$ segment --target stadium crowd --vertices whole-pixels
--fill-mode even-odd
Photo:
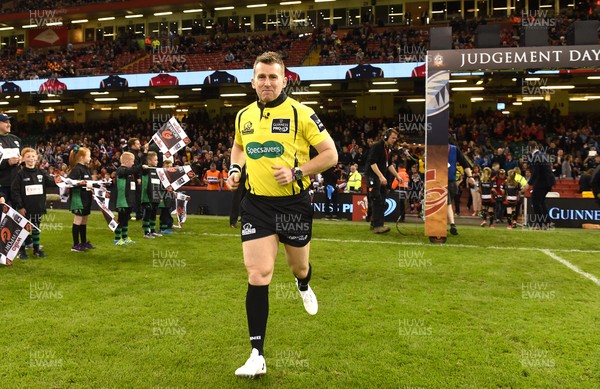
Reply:
[[[451,118],[450,133],[453,141],[480,170],[498,163],[498,168],[507,171],[519,166],[525,176],[528,168],[527,155],[527,141],[534,140],[541,144],[544,151],[551,156],[555,177],[577,180],[595,167],[594,151],[598,150],[598,137],[600,133],[597,115],[585,115],[562,118],[556,110],[548,111],[543,105],[531,108],[526,115],[505,115],[498,111],[479,111],[472,117],[455,116]],[[130,118],[108,121],[90,122],[83,126],[62,121],[49,123],[43,128],[43,137],[28,136],[18,129],[26,126],[17,124],[15,131],[23,137],[25,144],[33,144],[42,157],[41,166],[48,169],[66,170],[65,160],[70,150],[77,144],[90,148],[92,156],[91,172],[101,177],[110,176],[118,167],[121,153],[128,150],[127,141],[131,138],[139,138],[142,144],[147,143],[162,124]],[[233,117],[227,116],[210,119],[205,111],[198,111],[183,117],[181,121],[192,142],[175,156],[175,165],[191,165],[198,178],[190,184],[202,186],[206,185],[203,178],[213,162],[219,171],[226,171],[229,166],[230,150],[233,140]],[[325,114],[320,117],[329,130],[336,144],[339,154],[338,174],[340,183],[347,179],[353,165],[360,173],[364,172],[368,150],[386,129],[400,125],[396,121],[387,119],[363,119],[334,114]],[[404,131],[400,122],[401,141],[397,144],[397,156],[408,173],[415,164],[420,174],[424,173],[424,151],[419,139],[424,134],[412,131]]]
[[[14,4],[14,8],[9,5],[2,8],[3,13],[30,12],[30,10],[51,9],[59,9],[69,7],[88,5],[101,3],[122,2],[124,0],[52,0],[18,0],[10,3]]]
[[[149,65],[148,72],[166,71],[171,72],[212,69],[250,68],[256,55],[265,51],[278,51],[286,61],[295,41],[312,36],[313,46],[318,52],[320,64],[341,64],[369,62],[409,62],[422,61],[429,44],[429,28],[413,26],[392,26],[376,25],[366,22],[352,29],[340,29],[335,25],[315,28],[309,36],[291,30],[262,33],[250,33],[246,30],[236,36],[229,33],[239,31],[231,26],[215,26],[209,32],[205,31],[183,34],[168,32],[146,37],[142,43],[130,32],[117,34],[115,40],[98,41],[88,44],[81,44],[76,48],[71,44],[61,48],[39,49],[4,48],[0,63],[0,80],[17,80],[49,77],[53,74],[63,77],[94,75],[105,75],[123,71],[125,66],[134,62],[144,55],[167,48],[169,56],[182,55],[178,61],[152,61]],[[552,18],[552,23],[548,23],[550,45],[566,45],[572,23],[577,20],[599,19],[598,12],[588,13],[573,11],[561,13]],[[488,23],[484,17],[468,20],[454,18],[447,24],[453,28],[453,49],[466,49],[474,47],[477,28]],[[501,25],[501,45],[506,47],[519,46],[520,40],[521,17],[515,15],[493,22]],[[220,55],[209,64],[189,64],[184,55],[210,55],[215,53]],[[312,49],[307,48],[305,55]]]
[[[53,77],[69,77],[110,74],[114,73],[117,69],[131,61],[140,57],[144,52],[139,50],[132,35],[118,35],[115,41],[98,41],[88,45],[83,45],[76,48],[71,43],[65,47],[45,50],[45,49],[28,48],[9,57],[3,55],[0,59],[0,80],[12,80],[41,79]]]

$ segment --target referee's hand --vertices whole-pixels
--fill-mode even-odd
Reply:
[[[273,167],[271,168],[275,170],[274,175],[274,176],[279,185],[284,186],[289,184],[293,182],[293,178],[291,169],[289,167],[281,166],[271,166]]]
[[[231,191],[236,191],[239,185],[240,175],[239,173],[234,173],[227,177],[227,184]]]

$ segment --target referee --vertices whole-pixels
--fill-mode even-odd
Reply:
[[[279,242],[284,244],[286,260],[295,278],[306,311],[313,316],[318,312],[318,304],[315,295],[309,285],[311,274],[309,257],[313,210],[308,193],[310,182],[309,176],[320,172],[337,163],[337,151],[333,141],[322,123],[312,109],[287,96],[283,90],[287,83],[284,64],[279,54],[272,52],[265,52],[256,58],[251,83],[259,99],[238,112],[235,123],[235,140],[232,148],[231,163],[227,183],[232,190],[237,190],[242,166],[246,167],[245,185],[247,192],[241,202],[241,234],[244,262],[248,275],[248,286],[246,298],[246,310],[252,350],[247,362],[235,371],[236,376],[253,377],[267,373],[263,350],[269,306],[268,289],[273,273]],[[309,151],[312,145],[319,154],[310,160]]]

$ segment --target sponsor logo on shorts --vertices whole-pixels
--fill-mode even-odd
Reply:
[[[272,124],[271,133],[276,134],[289,134],[290,132],[290,119],[273,119]]]
[[[261,157],[270,158],[276,158],[284,154],[285,148],[281,143],[273,141],[267,141],[263,144],[256,142],[251,142],[246,145],[246,153],[249,158],[256,160],[260,159]]]
[[[288,236],[287,238],[290,240],[295,240],[302,241],[308,239],[308,235],[301,235],[297,236]]]
[[[256,229],[249,223],[247,223],[243,225],[242,230],[241,232],[242,236],[251,235],[256,233]]]

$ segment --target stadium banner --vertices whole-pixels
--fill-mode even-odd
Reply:
[[[24,243],[31,230],[32,227],[39,231],[39,229],[27,219],[7,204],[3,204],[0,222],[0,264],[5,265],[11,265],[19,250]]]
[[[449,78],[450,72],[445,70],[428,74],[426,81],[426,109],[425,140],[426,146],[425,169],[425,236],[432,238],[445,238],[447,234],[447,208],[448,186],[448,139],[449,105],[450,100],[449,91]]]
[[[187,207],[190,200],[190,196],[180,192],[176,194],[176,205],[175,209],[172,214],[176,215],[177,224],[176,228],[182,228],[182,224],[186,222],[187,216]]]
[[[546,197],[546,203],[548,207],[550,220],[554,227],[561,228],[582,228],[583,224],[593,224],[600,225],[600,208],[594,199],[578,198],[554,198]],[[533,215],[533,210],[531,198],[525,198],[525,203],[527,211],[527,215]]]
[[[317,66],[305,66],[295,67],[294,71],[298,76],[296,82],[347,80],[347,75],[357,67],[356,63],[349,65]],[[412,78],[416,69],[423,66],[425,62],[409,62],[407,63],[383,63],[371,64],[373,68],[378,69],[377,78]],[[106,79],[106,75],[98,76],[60,78],[59,82],[64,83],[64,90],[97,90],[101,89],[102,82]],[[178,86],[195,86],[202,85],[202,81],[212,76],[216,71],[173,72],[171,76]],[[129,88],[148,88],[152,79],[158,75],[150,72],[141,74],[123,74],[119,75],[126,80]],[[30,92],[37,93],[42,85],[49,80],[40,78],[25,80],[4,80],[12,81],[21,88],[23,92]],[[249,84],[253,74],[253,69],[227,69],[226,72],[237,79],[240,84]],[[372,77],[367,74],[361,76],[361,80]]]
[[[432,73],[442,70],[458,71],[483,69],[487,70],[530,69],[575,68],[600,67],[600,47],[596,45],[587,45],[585,46],[562,46],[540,47],[520,47],[455,50],[429,50],[427,55],[428,71]]]
[[[365,194],[338,193],[337,200],[337,210],[331,204],[329,210],[344,220],[359,221],[365,222],[368,209],[367,195]],[[385,222],[396,222],[400,215],[399,198],[398,194],[394,192],[390,192],[386,197],[384,215]],[[325,201],[326,197],[325,193],[318,192],[314,194],[312,202],[314,213],[313,217],[317,219],[325,217]]]
[[[171,117],[153,136],[152,139],[159,147],[160,151],[168,158],[191,142],[189,138],[175,117]]]
[[[195,174],[192,170],[191,166],[188,165],[184,166],[179,166],[167,168],[157,168],[156,170],[160,180],[166,190],[171,191],[175,191],[185,184],[190,181],[191,178],[195,177]]]

